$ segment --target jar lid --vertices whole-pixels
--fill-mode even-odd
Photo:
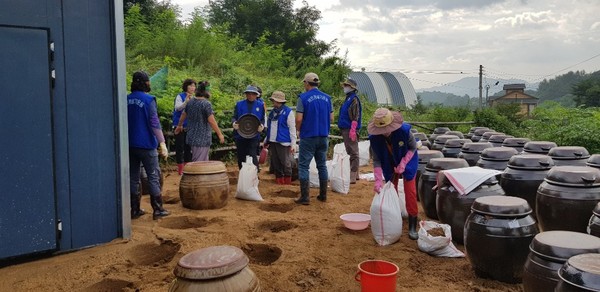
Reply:
[[[469,139],[462,139],[458,138],[460,139],[449,139],[445,141],[444,147],[449,148],[462,148],[462,146],[466,143],[471,143],[471,140]]]
[[[502,146],[507,147],[524,147],[525,144],[531,140],[527,138],[518,138],[512,137],[508,137],[503,141]]]
[[[600,201],[596,206],[593,211],[593,214],[600,217]]]
[[[482,136],[485,132],[489,132],[490,131],[494,132],[495,130],[489,128],[483,127],[485,128],[478,129],[474,131],[474,135],[478,136]]]
[[[595,154],[591,155],[586,164],[591,167],[600,168],[600,154]]]
[[[537,234],[532,241],[529,248],[535,254],[544,258],[557,262],[564,262],[572,256],[583,253],[595,253],[600,252],[600,238],[587,234],[579,232],[555,230],[557,231],[546,231]]]
[[[552,184],[567,186],[582,187],[596,187],[600,186],[600,169],[593,168],[585,166],[555,166],[550,170],[546,176],[545,181]]]
[[[433,158],[442,158],[444,157],[443,153],[437,150],[418,150],[418,153],[419,163],[423,163],[427,162]]]
[[[224,163],[220,161],[198,161],[196,162],[190,162],[185,164],[183,171],[184,174],[209,174],[222,173],[227,171],[226,167]]]
[[[563,281],[587,291],[600,291],[600,253],[589,253],[585,254],[580,254],[569,258],[565,264],[558,270],[558,275]]]
[[[446,134],[444,135],[454,135],[461,139],[464,138],[464,134],[462,132],[458,131],[448,131],[444,133]]]
[[[549,150],[548,155],[554,159],[589,159],[590,155],[587,149],[583,147],[579,146],[558,146],[560,147],[555,147]]]
[[[495,195],[497,196],[487,196],[476,198],[471,207],[471,211],[481,214],[502,217],[522,217],[531,213],[532,211],[526,200],[518,197]]]
[[[487,127],[471,127],[469,131],[470,134],[474,134],[476,132],[474,131],[481,130],[489,130],[489,128]]]
[[[459,137],[455,135],[449,135],[445,134],[443,135],[439,135],[435,137],[434,143],[436,144],[440,144],[444,145],[447,140],[452,139],[459,139]]]
[[[492,148],[493,146],[491,143],[487,142],[468,142],[463,145],[463,146],[461,150],[462,152],[471,153],[481,153],[484,149],[488,148]]]
[[[546,155],[536,154],[529,154],[525,155],[515,155],[511,157],[509,161],[507,166],[510,168],[515,169],[543,170],[547,170],[551,169],[554,165],[552,158]]]
[[[447,127],[436,127],[434,130],[434,134],[443,134],[451,130]]]
[[[421,141],[427,140],[428,139],[426,135],[427,134],[421,133],[413,133],[413,135],[415,138],[420,140]]]
[[[461,158],[432,158],[427,164],[425,168],[427,171],[437,172],[441,170],[446,170],[460,168],[469,167],[467,161]]]
[[[236,273],[246,267],[250,261],[241,249],[233,246],[213,246],[194,251],[183,256],[179,261],[173,273],[178,277],[196,280],[218,278]]]
[[[547,141],[530,141],[525,144],[523,149],[525,152],[536,153],[546,154],[551,149],[558,146],[557,145],[557,144],[553,142]]]
[[[516,149],[508,147],[495,147],[491,148],[488,148],[484,149],[481,153],[481,159],[487,160],[500,161],[509,161],[509,159],[513,156],[518,154],[518,151]]]
[[[501,134],[499,135],[494,135],[490,136],[488,140],[489,142],[498,143],[503,143],[504,140],[508,138],[512,138],[515,137],[511,135]]]
[[[498,132],[491,130],[482,134],[482,139],[489,140],[490,137],[494,135],[502,135],[506,134],[502,132]]]

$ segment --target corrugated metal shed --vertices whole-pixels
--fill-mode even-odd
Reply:
[[[375,103],[377,102],[375,90],[369,76],[363,72],[353,72],[348,76],[353,79],[357,82],[357,87],[359,88],[359,92],[366,95],[368,100]]]
[[[412,105],[416,104],[417,100],[417,96],[413,86],[407,76],[402,73],[398,72],[392,72],[391,74],[395,76],[398,81],[399,82],[402,89],[402,93],[404,98],[404,103],[407,107],[411,107]]]
[[[416,102],[417,96],[413,86],[409,79],[403,74],[399,72],[352,72],[349,77],[357,81],[358,88],[360,93],[366,95],[368,100],[383,105],[397,105],[409,107],[413,106]]]
[[[373,83],[376,95],[376,99],[378,104],[385,104],[392,105],[393,103],[388,85],[384,78],[378,73],[372,72],[366,72],[365,74],[368,76],[372,83]]]

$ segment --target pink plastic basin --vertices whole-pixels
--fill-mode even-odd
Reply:
[[[340,216],[341,221],[342,220],[345,227],[352,230],[362,230],[366,229],[369,225],[371,218],[372,217],[368,214],[358,213],[348,213]]]

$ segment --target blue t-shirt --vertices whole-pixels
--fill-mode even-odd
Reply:
[[[331,119],[330,121],[330,115],[333,111],[333,108],[330,96],[322,92],[318,88],[314,88],[301,94],[300,94],[297,106],[296,111],[303,114],[302,122],[300,130],[300,138],[319,137],[326,137],[329,135]]]

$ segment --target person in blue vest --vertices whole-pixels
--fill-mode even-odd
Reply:
[[[339,111],[338,124],[338,128],[340,129],[347,154],[350,156],[350,183],[354,184],[358,178],[359,162],[359,151],[357,131],[361,128],[362,116],[362,106],[359,98],[357,94],[357,84],[355,80],[347,78],[341,85],[346,96],[346,98]]]
[[[135,219],[145,214],[144,210],[140,208],[140,203],[141,195],[139,190],[140,178],[140,164],[142,164],[147,174],[149,184],[151,204],[153,211],[153,219],[155,220],[161,217],[168,216],[170,213],[163,208],[162,202],[160,182],[160,171],[158,157],[159,153],[164,158],[168,158],[168,152],[157,111],[157,106],[155,97],[146,93],[151,91],[151,87],[149,77],[145,72],[139,71],[133,74],[133,78],[131,84],[131,93],[127,96],[128,104],[128,121],[130,176],[131,218]],[[161,152],[156,152],[158,146]]]
[[[311,72],[306,74],[303,80],[305,92],[300,94],[297,105],[296,126],[299,132],[300,139],[298,163],[298,172],[300,183],[300,197],[294,201],[298,204],[308,205],[310,203],[309,186],[309,166],[311,161],[314,157],[317,166],[319,179],[319,194],[316,198],[322,202],[326,202],[327,198],[327,190],[328,176],[326,164],[326,155],[328,150],[330,125],[333,121],[333,108],[330,96],[319,90],[320,81],[317,74]]]
[[[416,176],[418,165],[417,143],[411,131],[411,125],[403,122],[403,118],[401,113],[391,111],[385,108],[378,108],[375,112],[367,127],[373,161],[375,181],[374,192],[379,193],[383,185],[384,178],[385,182],[392,181],[396,189],[398,188],[398,178],[402,175],[406,202],[406,207],[409,217],[409,238],[414,240],[418,239],[418,234],[416,229],[418,210],[416,196]]]
[[[194,96],[197,84],[195,80],[191,79],[185,79],[182,85],[182,92],[177,95],[174,100],[174,108],[172,118],[173,132],[178,124],[181,116],[187,104]],[[191,147],[186,143],[187,127],[187,121],[184,121],[183,126],[183,130],[174,135],[175,139],[176,160],[178,168],[178,174],[182,176],[184,164],[185,163],[192,161]]]
[[[286,101],[284,92],[279,91],[274,91],[269,99],[273,102],[273,109],[268,115],[266,136],[265,143],[269,147],[272,159],[271,160],[277,184],[284,185],[290,185],[292,173],[292,161],[296,143],[296,135],[295,116],[294,111],[285,105]]]
[[[253,164],[257,166],[258,170],[258,161],[257,154],[260,141],[260,133],[264,131],[265,117],[265,107],[262,99],[258,99],[259,91],[254,85],[248,85],[244,93],[247,98],[236,103],[234,110],[233,121],[234,137],[238,162],[238,166],[241,170],[242,164],[246,160],[246,156],[251,156],[253,160]],[[257,133],[253,137],[247,138],[242,137],[238,132],[239,128],[238,119],[247,114],[251,114],[256,116],[260,122]]]

